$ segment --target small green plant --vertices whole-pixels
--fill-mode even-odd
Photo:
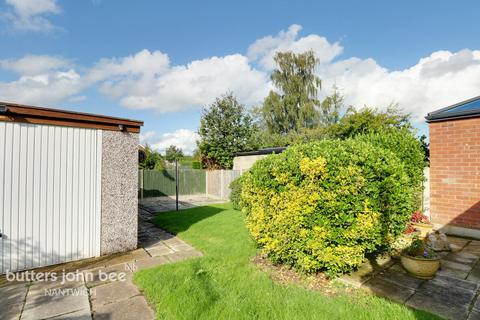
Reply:
[[[435,259],[438,257],[437,256],[433,250],[426,245],[423,240],[418,239],[414,239],[416,240],[413,240],[409,247],[405,249],[404,254],[412,257],[426,259]]]
[[[242,181],[242,175],[234,180],[230,183],[230,187],[231,191],[230,196],[230,200],[234,209],[239,210],[243,209],[242,208],[241,203]]]

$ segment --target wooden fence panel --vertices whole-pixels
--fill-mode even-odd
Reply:
[[[141,183],[139,189],[144,198],[163,196],[175,196],[175,169],[168,169],[163,171],[153,170],[141,170],[139,175],[142,175],[143,179],[138,178],[140,183],[143,181],[143,189]],[[186,195],[205,194],[206,190],[205,175],[205,170],[189,169],[179,169],[179,195]]]

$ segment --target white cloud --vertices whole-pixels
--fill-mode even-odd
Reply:
[[[343,48],[338,42],[331,43],[326,39],[318,35],[298,36],[302,26],[292,25],[285,31],[281,31],[275,36],[268,36],[256,41],[249,47],[248,56],[253,63],[257,63],[266,70],[271,70],[274,66],[273,56],[275,52],[290,50],[298,53],[307,50],[313,50],[320,59],[320,64],[317,71],[322,80],[324,96],[335,83],[343,91],[347,103],[357,107],[369,106],[384,108],[391,103],[398,103],[403,110],[412,113],[415,121],[423,121],[426,114],[436,109],[476,96],[480,94],[480,51],[465,49],[457,52],[441,51],[434,52],[430,56],[422,58],[415,65],[403,70],[390,70],[380,65],[373,58],[363,59],[355,57],[340,59]]]
[[[302,53],[309,50],[313,51],[321,63],[329,63],[337,56],[342,53],[343,49],[338,42],[330,43],[326,38],[313,34],[298,39],[298,35],[302,28],[300,25],[294,24],[289,27],[287,31],[281,31],[275,36],[267,36],[255,41],[248,49],[248,56],[251,61],[257,62],[263,68],[267,70],[271,70],[275,68],[274,56],[276,52],[291,51],[295,53]]]
[[[141,144],[149,144],[154,149],[164,153],[169,146],[174,145],[182,149],[185,154],[192,154],[196,147],[196,142],[199,138],[197,133],[193,131],[186,129],[180,129],[170,133],[166,133],[159,135],[153,131],[148,131],[140,135],[140,140]]]
[[[268,91],[266,86],[267,78],[263,72],[256,70],[250,66],[246,57],[238,54],[193,61],[186,65],[173,66],[169,64],[168,56],[158,51],[151,52],[146,49],[134,55],[124,58],[103,60],[91,70],[89,77],[92,81],[100,81],[100,91],[113,99],[118,99],[122,105],[130,108],[151,109],[160,112],[180,111],[208,104],[212,102],[216,97],[229,91],[233,91],[242,102],[250,104],[260,102]]]
[[[24,57],[16,60],[6,59],[8,60],[0,60],[0,67],[4,69],[9,70],[21,75],[35,75],[42,74],[51,70],[55,70],[63,68],[69,66],[69,62],[61,57],[57,57],[44,55],[28,55]]]
[[[62,11],[58,5],[56,0],[6,0],[6,3],[11,6],[10,10],[2,15],[4,19],[11,23],[13,29],[22,31],[43,32],[50,32],[57,29],[45,16],[51,14],[58,14]]]
[[[407,112],[411,113],[416,121],[423,121],[423,117],[429,112],[480,94],[480,51],[463,50],[455,53],[447,51],[438,51],[433,53],[428,57],[420,59],[418,63],[411,67],[403,70],[388,70],[380,66],[372,59],[363,60],[356,58],[352,58],[321,66],[319,72],[324,84],[324,88],[329,88],[334,83],[342,89],[348,103],[358,107],[365,105],[374,106],[382,108],[393,102],[398,103],[401,108]]]
[[[330,42],[316,34],[300,37],[301,26],[293,25],[288,30],[255,41],[248,49],[248,55],[235,54],[192,61],[185,65],[172,65],[167,54],[159,51],[143,50],[125,57],[101,59],[92,67],[74,65],[63,57],[30,55],[17,60],[0,60],[0,67],[18,74],[18,78],[9,82],[0,82],[0,99],[35,104],[59,104],[65,101],[77,101],[84,98],[83,91],[87,88],[96,87],[107,96],[124,106],[135,109],[149,109],[159,112],[181,111],[209,104],[217,97],[231,90],[242,103],[249,105],[261,103],[271,86],[268,79],[273,55],[278,50],[293,50],[297,52],[313,49],[320,58],[318,73],[323,83],[323,95],[335,84],[342,89],[347,103],[359,107],[366,105],[382,108],[397,101],[403,109],[413,114],[416,120],[421,121],[428,112],[480,94],[480,51],[467,49],[456,52],[438,51],[420,59],[417,63],[403,70],[390,70],[380,65],[373,58],[363,59],[355,57],[341,58],[342,48],[338,42]],[[163,142],[167,138],[187,136],[182,130],[161,138]],[[32,9],[31,13],[40,12]]]
[[[82,81],[81,76],[75,69],[71,68],[67,60],[58,57],[29,55],[17,60],[0,60],[0,68],[12,71],[19,74],[19,78],[10,82],[4,82],[0,81],[0,100],[42,105],[53,105],[66,100],[79,99],[75,96],[85,88],[85,83]]]

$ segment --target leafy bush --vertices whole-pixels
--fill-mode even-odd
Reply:
[[[421,198],[423,190],[423,184],[424,176],[423,171],[426,165],[425,155],[421,141],[415,137],[411,131],[405,128],[401,129],[392,129],[392,128],[380,133],[373,133],[365,135],[360,135],[355,138],[356,140],[365,141],[383,149],[389,150],[396,154],[400,160],[404,163],[405,170],[411,180],[412,187],[414,188],[416,205],[414,209],[419,209],[421,204]]]
[[[202,169],[202,166],[200,162],[198,161],[193,161],[191,164],[192,169]]]
[[[243,176],[242,203],[248,229],[262,250],[276,263],[284,263],[306,272],[315,272],[324,269],[331,277],[342,272],[349,272],[364,261],[365,254],[385,249],[403,232],[414,208],[414,192],[408,172],[401,160],[392,152],[361,140],[350,139],[316,142],[290,147],[280,155],[273,155],[259,161]]]
[[[241,203],[242,181],[242,175],[234,180],[230,183],[230,187],[231,191],[230,196],[230,200],[234,209],[239,210],[243,209],[242,208]]]

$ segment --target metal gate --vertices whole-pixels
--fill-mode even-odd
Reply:
[[[0,273],[22,270],[100,255],[101,183],[102,130],[4,122],[0,123]]]

